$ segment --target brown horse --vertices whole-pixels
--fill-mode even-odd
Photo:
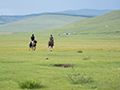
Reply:
[[[49,45],[51,49],[50,48],[51,52],[53,48],[53,42],[52,41],[48,41],[48,52],[49,50]]]

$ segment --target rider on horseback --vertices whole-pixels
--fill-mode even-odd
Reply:
[[[33,35],[32,33],[31,40],[32,41],[36,40],[35,39],[34,33]]]
[[[32,34],[31,39],[31,43],[34,43],[36,46],[37,40],[36,42],[34,34]]]
[[[49,40],[53,42],[53,46],[54,44],[54,39],[52,35],[51,34],[49,39],[51,39]]]

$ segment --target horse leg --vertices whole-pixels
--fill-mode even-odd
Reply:
[[[33,46],[32,45],[32,50],[34,50]]]
[[[32,49],[34,52],[36,48],[34,47],[32,47]]]
[[[32,47],[29,47],[29,51],[30,51]]]
[[[51,52],[52,50],[52,45],[51,47]]]
[[[48,41],[48,45],[47,48],[49,52],[49,43]]]
[[[31,43],[30,41],[29,48],[29,52],[31,47]]]
[[[36,49],[36,45],[34,48],[34,52]]]
[[[49,45],[47,48],[49,52]]]

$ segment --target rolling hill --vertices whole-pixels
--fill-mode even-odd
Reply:
[[[31,14],[29,15],[18,15],[14,16],[8,15],[4,15],[0,16],[0,25],[4,24],[18,21],[30,18],[35,17],[42,15],[43,14]]]
[[[62,34],[66,32],[74,32],[82,34],[87,34],[92,33],[96,34],[97,33],[101,34],[102,33],[108,34],[109,33],[118,33],[120,32],[119,28],[120,28],[119,24],[120,22],[120,10],[117,10],[92,18],[89,18],[77,16],[72,16],[56,14],[48,14],[35,17],[23,20],[22,20],[18,22],[9,23],[4,25],[0,25],[0,31],[1,33],[14,32],[25,32],[38,30],[49,29],[48,32],[55,33],[60,33]],[[49,28],[54,28],[52,29]],[[58,28],[55,28],[56,27]]]
[[[110,12],[114,10],[104,10],[90,9],[81,9],[79,10],[68,10],[60,12],[59,13],[67,14],[80,15],[84,15],[93,16],[97,16]]]
[[[58,27],[72,23],[86,18],[88,17],[74,16],[67,15],[53,14],[47,14],[45,15],[38,16],[36,17],[30,18],[16,22],[8,23],[9,24],[0,25],[0,31],[1,33],[10,32],[14,32],[12,33],[19,32],[25,32],[39,30],[47,29],[52,28]]]
[[[108,34],[119,33],[120,35],[120,10],[115,10],[117,11],[113,11],[103,15],[92,18],[90,18],[78,21],[74,23],[64,26],[53,29],[50,30],[52,31],[50,32],[55,33],[55,29],[57,34],[58,33],[62,34],[68,32],[75,32],[79,34],[91,34],[89,33],[96,34]]]
[[[14,15],[16,16],[12,15],[4,15],[0,16],[0,25],[9,23],[18,21],[23,20],[30,18],[31,18],[43,15],[52,14],[64,15],[77,16],[88,17],[92,17],[100,15],[107,13],[111,11],[114,11],[112,10],[102,10],[88,9],[82,9],[78,10],[68,10],[60,12],[48,13],[50,12],[42,13],[35,14],[23,15]]]

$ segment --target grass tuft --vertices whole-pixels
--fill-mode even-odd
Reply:
[[[79,50],[78,53],[83,53],[83,51]]]
[[[28,88],[26,89],[30,89],[41,88],[43,87],[40,82],[39,82],[35,80],[26,80],[24,81],[19,83],[19,86],[23,89]]]
[[[69,81],[74,84],[81,84],[86,83],[93,82],[93,78],[88,76],[85,75],[87,74],[69,74],[68,77]]]
[[[92,57],[88,56],[82,59],[83,60],[90,60],[91,58]]]

